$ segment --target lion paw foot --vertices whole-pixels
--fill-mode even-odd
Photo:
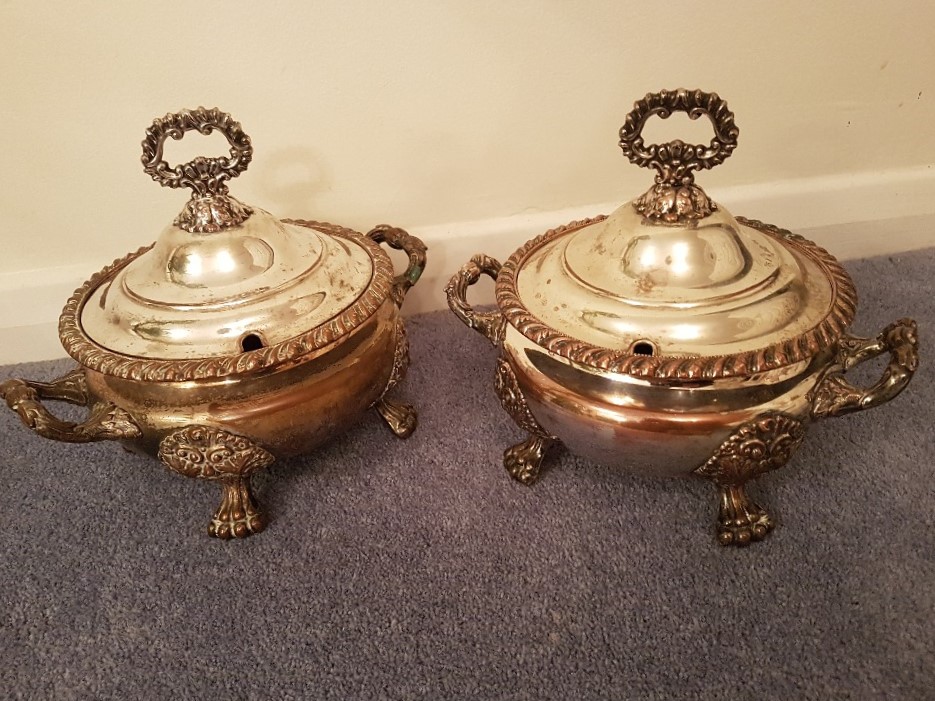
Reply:
[[[550,439],[532,435],[530,438],[507,449],[504,453],[504,465],[511,477],[526,485],[531,485],[538,479],[540,468],[546,452],[552,442]]]
[[[241,539],[260,532],[266,527],[266,520],[260,512],[254,499],[248,481],[241,479],[223,483],[224,492],[221,504],[214,515],[208,529],[209,535],[224,540],[236,538]]]
[[[775,524],[767,511],[748,498],[742,487],[722,487],[721,506],[718,520],[717,537],[719,542],[723,545],[734,545],[743,546],[753,542],[763,540]]]

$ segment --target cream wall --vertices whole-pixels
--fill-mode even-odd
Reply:
[[[53,322],[66,289],[113,258],[150,241],[181,207],[185,195],[157,187],[141,171],[139,142],[152,117],[185,107],[217,106],[234,114],[254,140],[255,161],[231,188],[236,197],[284,216],[315,217],[363,228],[385,221],[413,229],[431,239],[431,292],[416,308],[436,306],[440,282],[478,245],[502,256],[538,227],[564,223],[560,216],[626,200],[644,190],[652,176],[626,163],[616,144],[616,132],[635,99],[662,87],[700,87],[725,96],[737,117],[741,142],[732,159],[700,180],[735,212],[805,229],[896,217],[910,222],[880,243],[838,251],[844,256],[935,244],[928,225],[935,210],[935,4],[927,2],[710,2],[408,1],[45,2],[9,0],[0,4],[0,148],[4,167],[0,168],[0,293],[13,303],[0,317],[0,329]],[[190,135],[167,151],[170,159],[221,151],[221,141]],[[659,134],[707,140],[704,124],[655,125]]]

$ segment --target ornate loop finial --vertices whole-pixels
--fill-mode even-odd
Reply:
[[[174,188],[189,187],[192,191],[192,198],[174,223],[191,232],[212,232],[240,224],[251,214],[252,210],[228,195],[227,181],[245,171],[252,158],[253,150],[249,136],[244,133],[239,123],[228,114],[216,108],[200,108],[193,110],[184,110],[155,119],[147,130],[142,145],[143,152],[141,159],[146,173],[162,186]],[[211,134],[216,129],[224,134],[230,146],[230,157],[198,157],[181,165],[171,166],[163,159],[164,144],[168,136],[179,141],[187,131],[197,131],[205,136]]]
[[[716,94],[695,90],[677,89],[650,93],[635,103],[619,133],[619,144],[623,152],[631,162],[641,167],[654,168],[657,172],[656,185],[637,200],[637,210],[650,219],[655,219],[667,224],[676,224],[706,216],[715,210],[716,206],[694,182],[693,171],[710,169],[727,159],[737,145],[738,129],[726,102]],[[655,115],[665,119],[675,111],[685,112],[692,120],[704,115],[709,118],[714,129],[714,136],[709,144],[689,144],[677,139],[663,144],[645,144],[641,133],[649,117]]]
[[[204,196],[227,193],[226,181],[245,171],[252,158],[253,151],[249,136],[243,132],[240,124],[232,119],[230,115],[215,108],[209,109],[201,107],[195,110],[183,110],[154,120],[142,142],[144,171],[163,186],[175,188],[190,187],[196,196]],[[230,157],[198,157],[184,164],[172,167],[163,158],[163,150],[167,136],[180,141],[186,132],[195,130],[204,135],[209,135],[216,129],[225,135],[230,145]]]

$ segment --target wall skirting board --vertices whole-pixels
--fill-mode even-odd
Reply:
[[[813,239],[843,260],[902,252],[935,246],[935,167],[923,166],[900,170],[792,180],[709,190],[709,194],[733,213],[777,224]],[[408,315],[445,308],[443,288],[452,273],[474,254],[482,251],[502,260],[529,238],[566,222],[612,211],[620,201],[552,211],[527,212],[494,219],[411,228],[429,247],[428,267],[422,281],[410,293],[405,307]],[[64,356],[57,334],[57,317],[67,298],[88,276],[111,261],[86,261],[65,266],[0,273],[0,364],[50,359]],[[492,285],[486,284],[472,290],[476,304],[492,303]],[[140,240],[127,248],[134,248],[147,242]],[[37,242],[26,240],[17,245],[31,245]]]

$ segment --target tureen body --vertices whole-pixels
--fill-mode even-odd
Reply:
[[[733,216],[695,184],[692,171],[719,165],[736,146],[737,130],[726,104],[715,94],[681,90],[650,94],[636,104],[621,132],[621,146],[633,162],[658,169],[654,186],[610,215],[564,225],[526,243],[503,264],[478,254],[453,277],[447,289],[451,310],[499,348],[494,386],[503,407],[528,437],[504,452],[504,465],[514,478],[529,485],[537,479],[547,449],[559,440],[577,454],[603,464],[658,476],[695,475],[715,481],[721,495],[717,537],[723,544],[744,544],[763,538],[774,524],[767,512],[748,497],[744,484],[758,475],[784,465],[801,445],[807,426],[816,419],[872,407],[894,398],[907,384],[917,364],[917,333],[912,320],[900,319],[872,339],[857,338],[846,333],[856,310],[856,293],[849,275],[833,256],[812,242],[775,226]],[[647,118],[680,110],[710,117],[716,135],[710,145],[644,144],[640,132]],[[891,359],[880,381],[868,388],[854,387],[843,373],[858,362],[888,353]],[[467,289],[483,274],[496,280],[497,310],[479,313],[466,300]]]
[[[150,453],[176,473],[221,482],[222,502],[211,521],[208,533],[221,538],[241,538],[260,531],[266,524],[251,491],[250,475],[277,460],[308,452],[354,423],[369,408],[379,413],[398,437],[407,438],[417,426],[415,408],[392,401],[387,395],[404,377],[408,364],[408,345],[400,309],[407,291],[418,279],[425,264],[425,247],[418,239],[395,227],[378,226],[366,235],[340,226],[315,221],[277,220],[265,211],[242,204],[228,194],[225,181],[245,169],[252,155],[250,140],[227,114],[202,108],[156,119],[143,142],[145,170],[163,185],[192,187],[193,197],[154,243],[105,267],[71,295],[60,317],[59,331],[64,348],[80,365],[52,383],[13,379],[0,385],[0,393],[28,426],[44,437],[73,443],[118,439],[129,449]],[[200,158],[172,169],[161,158],[165,137],[180,138],[188,129],[206,133],[219,129],[232,145],[230,158]],[[42,400],[61,400],[90,408],[88,418],[80,424],[59,420]],[[397,276],[382,242],[409,254],[409,269]]]

